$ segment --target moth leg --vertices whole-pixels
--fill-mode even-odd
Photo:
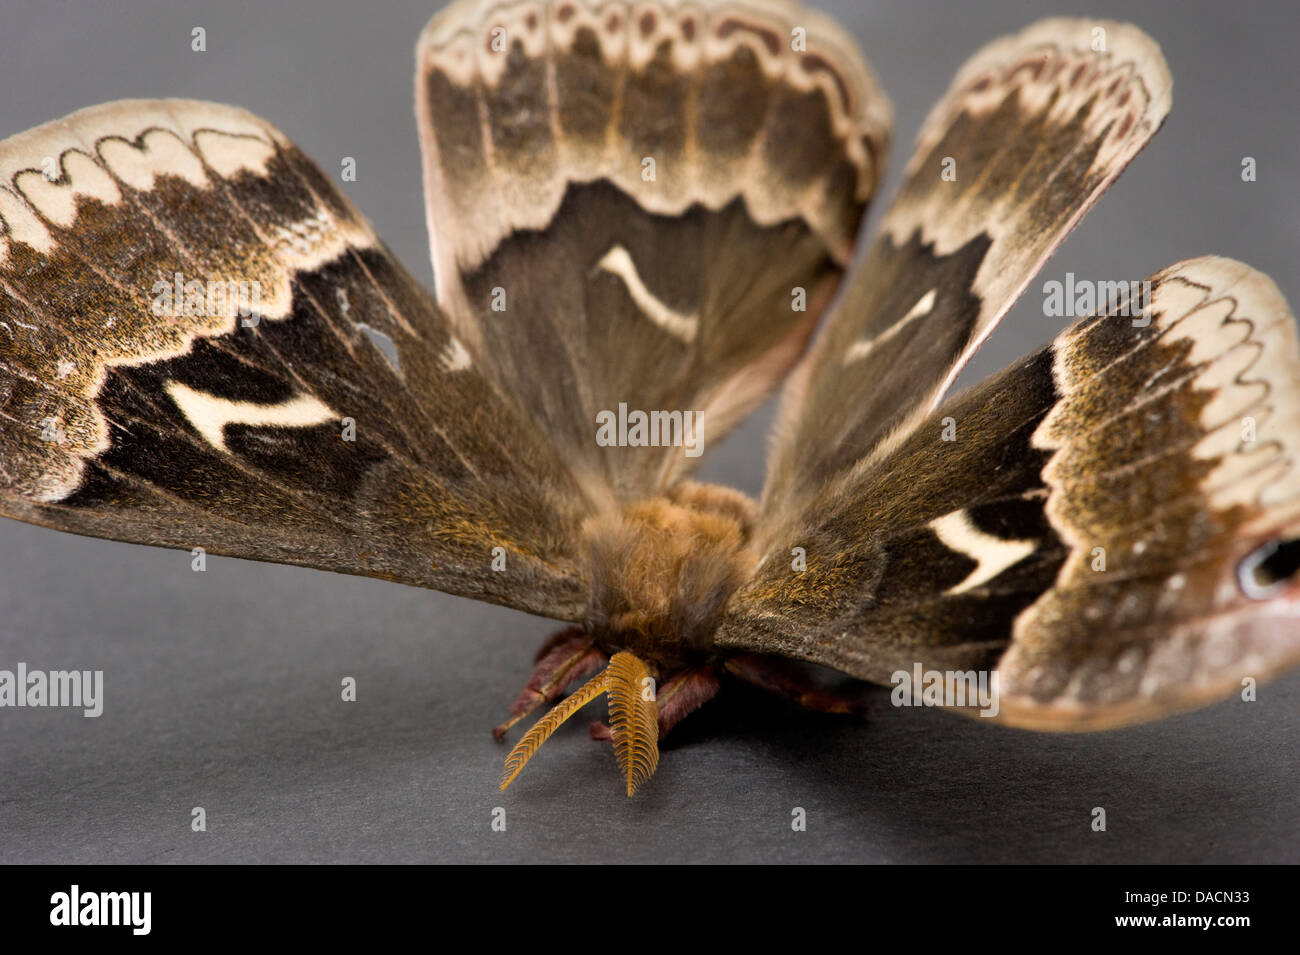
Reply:
[[[757,654],[739,654],[727,659],[724,666],[729,673],[747,683],[790,700],[802,706],[819,712],[849,714],[865,714],[868,708],[865,702],[853,699],[817,685],[808,672],[793,661]]]
[[[671,676],[658,690],[656,697],[658,705],[658,730],[660,739],[685,717],[713,698],[720,689],[721,683],[715,670],[710,665],[681,671]],[[592,739],[602,741],[612,741],[611,729],[603,721],[593,721],[588,729]]]
[[[500,743],[509,729],[540,706],[558,698],[569,684],[594,672],[606,663],[607,659],[581,627],[569,627],[554,633],[542,646],[536,655],[534,669],[526,685],[509,708],[510,718],[492,729],[494,738]]]
[[[714,667],[705,666],[682,671],[673,675],[660,689],[657,695],[659,707],[659,732],[660,738],[685,717],[713,698],[722,686]]]

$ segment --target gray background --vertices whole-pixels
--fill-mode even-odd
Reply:
[[[1056,861],[1300,861],[1300,805],[1295,798],[1300,673],[1263,687],[1259,703],[1230,702],[1153,725],[1089,737],[1044,735],[992,728],[936,711],[891,708],[883,690],[866,722],[816,716],[743,689],[732,690],[674,732],[655,780],[633,801],[621,794],[609,748],[588,742],[583,718],[563,730],[506,795],[496,791],[504,751],[487,734],[527,675],[532,652],[553,624],[510,611],[386,583],[218,558],[196,575],[186,554],[90,540],[0,521],[0,667],[105,669],[106,711],[97,721],[64,710],[0,709],[0,861]],[[894,168],[955,69],[979,44],[1051,12],[1131,18],[1161,42],[1175,77],[1173,113],[1165,128],[1063,247],[963,378],[966,385],[1053,337],[1060,327],[1040,310],[1044,278],[1138,279],[1178,259],[1217,251],[1271,272],[1293,303],[1300,299],[1293,263],[1300,244],[1297,24],[1287,4],[1093,2],[1086,8],[1004,0],[994,3],[827,3],[860,40],[896,106]],[[93,103],[129,96],[188,96],[240,104],[272,120],[331,171],[345,154],[357,157],[360,179],[345,188],[417,277],[430,283],[411,95],[412,43],[436,3],[355,3],[19,2],[7,0],[0,38],[0,137]],[[708,457],[702,476],[758,492],[768,407]],[[1257,157],[1260,181],[1243,185],[1238,172],[1242,155]],[[359,702],[339,702],[341,677],[358,679]],[[1090,832],[1091,807],[1106,807],[1110,831]],[[207,28],[208,52],[189,51],[190,29]],[[206,807],[208,832],[189,831],[193,806]],[[808,809],[808,832],[790,831],[793,806]],[[507,832],[490,830],[492,807],[507,807]]]

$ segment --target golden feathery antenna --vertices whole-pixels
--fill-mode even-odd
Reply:
[[[618,763],[626,778],[628,797],[632,796],[637,787],[652,776],[658,764],[658,710],[653,681],[644,663],[631,653],[621,652],[613,657],[605,672],[609,677],[607,684],[611,735]]]
[[[606,688],[608,668],[595,676],[574,693],[553,708],[530,729],[511,751],[505,762],[505,775],[500,788],[504,791],[518,775],[544,742],[572,715],[603,692]]]
[[[608,692],[611,735],[618,764],[625,777],[628,797],[655,772],[658,762],[658,708],[649,671],[643,662],[631,653],[621,652],[614,655],[605,669],[552,709],[527,732],[506,758],[504,778],[500,788],[506,789],[541,746],[567,719],[603,692]]]

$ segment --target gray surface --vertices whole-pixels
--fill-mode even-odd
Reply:
[[[495,792],[503,753],[487,734],[525,678],[533,649],[552,624],[511,612],[395,585],[221,558],[196,575],[186,554],[87,540],[0,521],[0,666],[104,668],[107,706],[98,721],[60,710],[0,709],[0,861],[822,860],[897,861],[1300,861],[1300,806],[1295,799],[1300,673],[1263,688],[1257,704],[1229,703],[1150,726],[1096,736],[1053,736],[994,729],[938,712],[890,708],[885,694],[866,723],[818,717],[737,689],[683,725],[650,786],[632,802],[621,795],[609,749],[587,741],[583,720],[559,734],[507,795]],[[275,122],[329,170],[346,154],[358,157],[360,180],[346,189],[417,276],[430,282],[411,100],[411,48],[431,4],[117,2],[108,4],[7,1],[0,38],[1,137],[88,104],[121,97],[183,95],[241,104]],[[1300,302],[1294,264],[1300,243],[1295,15],[1280,4],[1097,2],[1086,12],[1134,19],[1162,43],[1175,77],[1174,112],[1162,133],[1086,220],[974,363],[966,384],[1050,339],[1058,329],[1033,291],[1048,277],[1140,278],[1180,258],[1218,251],[1270,271],[1293,302]],[[895,170],[924,114],[962,60],[982,42],[1063,7],[1011,1],[980,4],[834,3],[863,45],[896,105]],[[703,476],[757,491],[769,408],[709,457]],[[1258,158],[1259,182],[1239,181],[1241,156]],[[343,676],[358,679],[359,702],[338,701]],[[208,29],[208,53],[189,51],[191,27]],[[1089,831],[1091,807],[1107,808],[1109,832]],[[206,807],[208,832],[190,832],[191,807]],[[808,832],[789,830],[793,806],[809,810]],[[492,807],[507,807],[507,832],[490,831]]]

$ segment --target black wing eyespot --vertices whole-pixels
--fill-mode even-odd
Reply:
[[[1238,572],[1240,586],[1247,597],[1260,601],[1275,596],[1290,584],[1300,580],[1300,538],[1272,540],[1262,545],[1241,561]]]

